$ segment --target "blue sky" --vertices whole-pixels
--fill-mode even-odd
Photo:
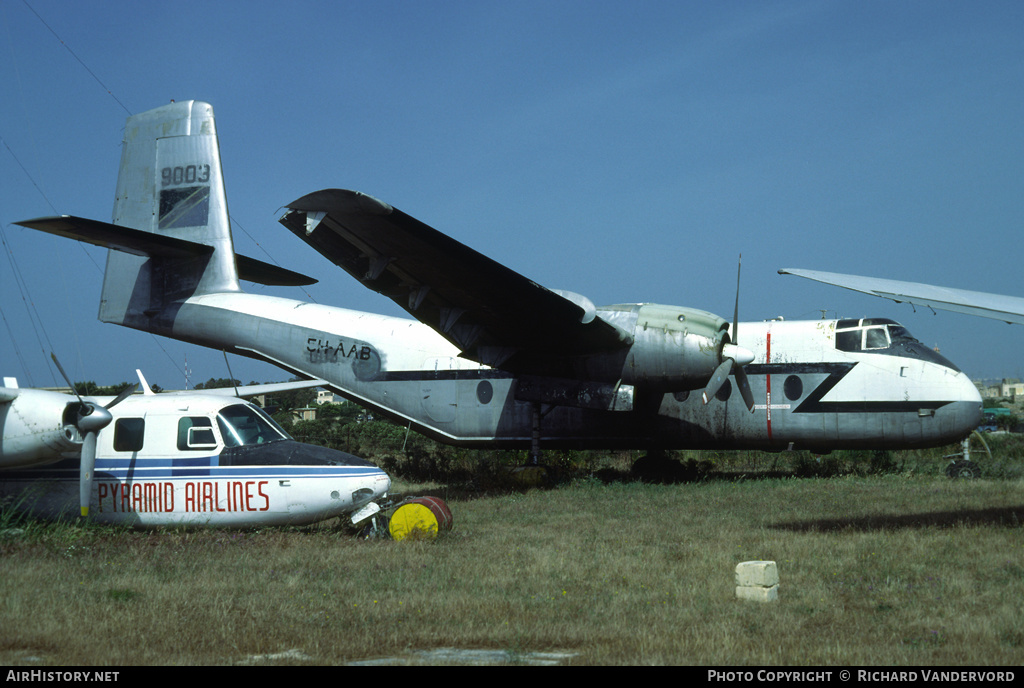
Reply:
[[[548,287],[575,291],[600,304],[645,301],[702,308],[732,319],[738,254],[743,253],[741,319],[814,319],[827,315],[894,317],[974,377],[1024,376],[1024,328],[973,317],[918,309],[776,273],[782,267],[848,272],[1023,296],[1021,234],[1024,217],[1024,3],[1015,2],[425,2],[128,2],[0,0],[0,215],[6,254],[0,261],[0,368],[26,385],[56,384],[47,353],[54,349],[73,378],[109,383],[134,379],[135,367],[164,388],[182,388],[186,357],[194,383],[228,375],[220,353],[96,321],[105,250],[14,226],[15,221],[57,213],[110,220],[125,117],[176,100],[201,99],[215,107],[237,251],[312,275],[321,281],[305,291],[247,286],[248,290],[403,316],[389,300],[363,288],[276,223],[283,205],[311,191],[336,186],[368,192]],[[283,379],[276,368],[232,356],[231,371],[245,382]]]

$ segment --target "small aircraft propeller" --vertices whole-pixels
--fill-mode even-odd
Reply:
[[[113,418],[109,410],[132,394],[138,386],[138,382],[123,389],[111,402],[104,406],[83,399],[55,356],[51,351],[51,356],[60,373],[80,402],[78,415],[75,425],[83,439],[80,470],[80,508],[82,517],[88,517],[92,482],[95,463],[98,432],[109,424]]]
[[[732,331],[732,341],[724,344],[722,350],[722,362],[715,370],[702,395],[703,404],[708,404],[711,398],[715,396],[727,380],[730,373],[736,377],[736,382],[748,411],[753,412],[754,401],[747,376],[743,367],[754,360],[754,354],[738,344],[738,321],[741,255],[738,262],[736,298]]]

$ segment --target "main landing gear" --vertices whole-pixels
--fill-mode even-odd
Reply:
[[[515,483],[522,487],[537,487],[550,484],[552,477],[552,471],[540,462],[541,455],[540,440],[541,431],[540,427],[542,418],[555,407],[550,405],[547,411],[543,411],[541,402],[532,402],[532,427],[530,455],[527,464],[512,469],[511,474]]]

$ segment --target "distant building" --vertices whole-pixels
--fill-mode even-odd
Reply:
[[[1004,399],[1012,401],[1016,401],[1020,399],[1024,399],[1024,383],[1016,379],[1010,378],[998,382],[990,381],[974,381],[983,399]]]
[[[316,404],[321,405],[325,403],[340,403],[343,399],[334,394],[332,391],[319,388],[318,387],[317,392]]]
[[[297,421],[309,421],[316,420],[317,413],[317,409],[313,407],[307,407],[299,409],[293,409],[291,412],[293,419]]]
[[[1019,397],[1024,399],[1024,383],[1021,382],[1015,379],[1004,379],[1000,385],[1002,398],[1014,401]]]

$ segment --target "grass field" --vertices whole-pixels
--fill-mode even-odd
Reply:
[[[356,540],[333,522],[306,529],[134,532],[115,528],[22,522],[5,513],[0,521],[0,665],[107,665],[338,664],[374,660],[395,663],[470,663],[473,655],[442,656],[417,654],[441,648],[493,651],[490,662],[527,663],[549,652],[563,665],[1020,665],[1024,660],[1024,532],[1024,479],[1004,465],[1001,476],[965,482],[908,466],[899,456],[887,472],[827,471],[832,477],[798,477],[802,472],[767,463],[757,470],[709,471],[707,457],[698,457],[700,481],[663,485],[628,481],[620,465],[591,458],[586,471],[551,488],[517,491],[490,484],[398,484],[401,491],[442,496],[452,508],[456,528],[433,541]],[[768,604],[736,600],[733,575],[738,562],[762,559],[776,560],[780,577],[779,600]]]

